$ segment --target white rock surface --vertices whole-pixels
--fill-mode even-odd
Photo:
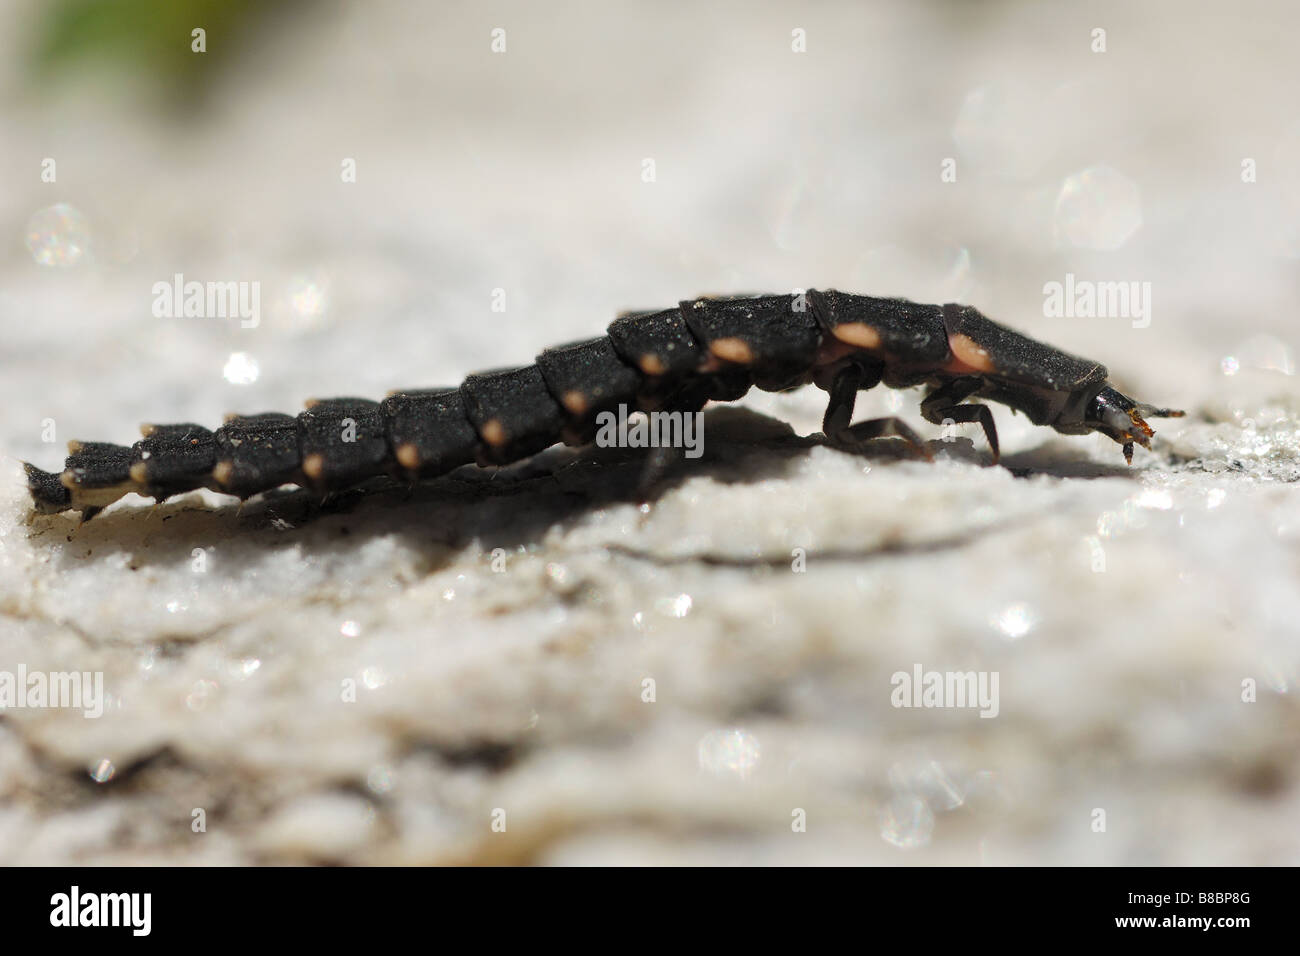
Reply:
[[[110,706],[98,720],[67,708],[0,714],[0,863],[1296,863],[1300,858],[1296,683],[1300,676],[1300,391],[1294,373],[1300,132],[1288,94],[1296,13],[1262,3],[1229,20],[1180,5],[745,5],[540,8],[523,2],[447,13],[377,2],[258,37],[202,115],[178,122],[86,98],[89,86],[34,95],[4,73],[0,381],[0,671],[102,671]],[[526,360],[542,347],[598,332],[616,312],[710,291],[779,290],[813,285],[976,305],[992,316],[1109,365],[1118,384],[1144,400],[1187,407],[1127,469],[1113,443],[1035,430],[999,408],[1005,468],[989,468],[982,440],[935,441],[935,464],[909,459],[891,441],[860,458],[818,444],[822,394],[757,395],[708,415],[704,459],[679,466],[651,505],[635,503],[636,455],[558,451],[499,475],[473,471],[322,514],[296,493],[245,505],[202,492],[154,508],[132,497],[80,529],[69,516],[30,519],[19,459],[54,468],[69,437],[130,442],[136,421],[217,421],[226,410],[296,409],[305,397],[454,382],[470,370]],[[174,275],[261,282],[262,325],[153,317],[151,286]],[[924,669],[998,673],[999,713],[891,707],[892,674]],[[1151,318],[1043,318],[1043,286],[1066,277],[1152,283]],[[49,267],[18,241],[34,214],[62,201],[80,211],[37,246],[77,262]],[[859,416],[896,411],[919,424],[915,393],[864,395]],[[488,52],[491,27],[508,29],[508,53]],[[58,183],[39,182],[41,157],[58,158]],[[342,158],[357,159],[358,183],[339,183]],[[807,30],[807,53],[790,52],[792,29]],[[1096,26],[1107,29],[1107,52],[1090,51]]]

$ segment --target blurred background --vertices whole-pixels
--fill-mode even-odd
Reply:
[[[1136,374],[1171,401],[1191,347],[1228,354],[1252,333],[1286,331],[1300,248],[1300,130],[1288,104],[1296,87],[1285,5],[986,3],[712,3],[689,8],[628,4],[227,3],[76,0],[33,3],[4,3],[3,172],[5,362],[18,451],[34,454],[30,424],[47,416],[95,429],[169,410],[204,421],[234,406],[297,403],[303,389],[369,394],[404,382],[455,381],[470,367],[523,361],[549,343],[592,333],[620,308],[660,306],[697,293],[829,286],[927,301],[967,300],[997,318]],[[179,272],[196,281],[259,281],[265,323],[251,332],[232,322],[155,320],[151,287]],[[1112,319],[1043,318],[1043,284],[1078,278],[1152,282],[1152,328]],[[191,24],[206,29],[206,53],[191,52]],[[505,313],[491,311],[493,289],[505,289]],[[56,182],[42,181],[44,159],[56,161]],[[505,52],[493,53],[493,29],[504,30]],[[1242,182],[1245,159],[1256,164],[1255,182]],[[355,160],[355,182],[343,182],[344,161]]]
[[[1255,495],[1187,546],[1182,511],[1218,507],[1207,477],[1281,483],[1296,479],[1295,311],[1300,243],[1300,92],[1294,4],[923,2],[249,2],[226,0],[1,0],[0,14],[0,446],[5,454],[8,658],[92,661],[117,681],[120,715],[97,725],[35,714],[0,735],[9,861],[148,860],[193,853],[205,861],[901,861],[900,848],[933,853],[925,862],[1295,862],[1292,732],[1294,504]],[[601,615],[582,666],[546,656],[573,626],[555,592],[523,586],[504,607],[473,570],[493,543],[472,521],[436,560],[394,532],[413,512],[376,520],[367,544],[231,538],[233,510],[168,526],[99,519],[74,541],[64,524],[27,529],[19,458],[57,469],[69,437],[131,443],[138,421],[219,422],[226,411],[297,410],[304,398],[458,382],[470,370],[526,362],[545,346],[598,333],[616,313],[712,292],[777,292],[810,286],[967,304],[1043,340],[1102,361],[1140,399],[1192,410],[1139,465],[1193,463],[1187,491],[1136,486],[1139,477],[1047,485],[1060,448],[1115,466],[1120,452],[1102,439],[1054,440],[997,409],[1003,443],[1034,482],[973,466],[960,473],[867,465],[817,453],[777,496],[698,486],[648,544],[783,555],[810,535],[833,550],[837,533],[909,540],[905,518],[952,529],[978,511],[953,489],[973,486],[981,521],[998,524],[1036,502],[1057,516],[1006,545],[915,563],[846,565],[806,607],[760,576],[698,568],[592,567]],[[908,644],[965,667],[990,659],[1037,705],[953,737],[951,725],[919,731],[842,686],[879,687],[912,659]],[[701,766],[757,787],[758,737],[835,817],[848,829],[789,849],[787,798],[771,797],[777,837],[762,837],[757,796],[737,823],[695,784]],[[415,682],[368,707],[366,724],[324,722],[315,708],[340,629],[374,637],[353,662]],[[696,663],[689,703],[649,729],[596,687],[612,673],[635,689],[644,658]],[[156,317],[154,284],[185,280],[259,283],[261,321]],[[1045,315],[1044,286],[1067,279],[1151,283],[1150,321]],[[161,796],[183,792],[230,808],[226,836],[194,851],[148,821]],[[538,764],[480,759],[415,767],[406,740],[487,741],[509,753],[525,723],[543,734]],[[484,849],[470,821],[502,786],[541,806],[523,844]],[[1103,844],[1054,814],[1093,807],[1090,781],[1128,810],[1125,834]],[[1219,695],[1222,708],[1141,739],[1152,713],[1115,699],[1208,708],[1188,687]],[[1249,666],[1268,673],[1278,712],[1255,725],[1231,708]],[[748,407],[815,433],[824,399],[752,395]],[[552,585],[576,539],[540,530],[519,549]],[[996,778],[996,827],[934,823]],[[484,658],[405,659],[396,644],[477,638]],[[1106,576],[1088,571],[1093,544],[1128,534],[1132,552]],[[630,764],[603,763],[586,750],[598,724],[622,734]],[[1037,627],[1051,653],[976,642],[994,620],[1004,639]],[[641,610],[652,608],[686,640],[647,651]],[[218,571],[201,586],[188,575],[190,548],[216,542]],[[743,654],[745,602],[780,625]],[[859,405],[921,421],[910,399],[881,392]],[[105,764],[163,774],[114,792]],[[416,533],[432,538],[461,520],[441,511]],[[425,612],[463,595],[451,625]],[[600,512],[623,535],[642,518]],[[737,709],[736,687],[774,704]],[[1096,679],[1073,671],[1089,641]],[[1083,679],[1078,710],[1055,711]],[[867,517],[817,512],[824,501]]]

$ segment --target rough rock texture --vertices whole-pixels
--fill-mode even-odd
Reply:
[[[1300,388],[1294,374],[1300,127],[1293,125],[1293,11],[1263,3],[1229,17],[1176,5],[820,5],[537,9],[525,3],[424,12],[380,2],[258,36],[202,114],[181,121],[86,100],[87,85],[33,95],[4,73],[0,280],[3,344],[0,500],[0,671],[102,671],[110,703],[99,720],[65,708],[0,713],[0,863],[374,863],[1296,863],[1300,856],[1297,680],[1300,676]],[[137,421],[219,422],[223,411],[296,410],[309,395],[380,395],[391,386],[438,385],[601,330],[616,312],[712,291],[776,291],[812,285],[970,304],[1031,334],[1106,363],[1130,395],[1190,409],[1128,467],[1106,439],[1058,437],[997,409],[1005,456],[994,469],[974,427],[946,442],[919,418],[915,393],[870,393],[859,416],[898,411],[933,440],[934,465],[910,457],[892,440],[858,457],[820,443],[821,392],[758,396],[707,414],[704,459],[676,467],[649,503],[636,500],[637,452],[557,450],[499,473],[469,469],[409,491],[381,486],[327,509],[288,489],[244,505],[201,492],[155,507],[131,497],[80,529],[72,516],[30,518],[18,459],[56,468],[68,437],[130,442]],[[179,272],[191,279],[260,281],[261,323],[154,317],[152,285]],[[998,673],[998,714],[892,706],[892,675],[923,670]],[[1149,281],[1148,315],[1045,316],[1045,283]],[[488,52],[494,26],[507,29],[507,53]],[[39,181],[44,156],[58,159],[57,183]],[[339,181],[346,157],[357,159],[357,183]],[[806,30],[807,53],[791,52],[793,29]]]

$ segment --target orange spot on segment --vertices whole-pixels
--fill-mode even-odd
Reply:
[[[487,421],[481,430],[481,437],[490,445],[494,447],[499,447],[505,444],[507,440],[507,434],[505,429],[497,419]]]
[[[145,462],[141,461],[133,463],[130,467],[129,474],[131,479],[138,484],[143,485],[147,484],[147,466]]]
[[[582,392],[575,390],[570,390],[564,394],[562,401],[565,408],[572,414],[576,416],[581,416],[587,411],[588,405],[588,401],[586,397]]]
[[[213,470],[213,477],[216,482],[223,487],[228,487],[233,477],[234,470],[233,461],[225,460],[217,463]]]
[[[710,352],[715,356],[725,361],[735,364],[751,364],[754,360],[754,354],[748,343],[737,337],[729,337],[715,340],[710,345]]]
[[[945,367],[946,371],[958,373],[991,374],[997,371],[988,351],[963,334],[955,334],[950,337],[949,344],[953,357]]]
[[[409,470],[414,470],[419,467],[420,461],[417,447],[411,443],[403,443],[397,447],[395,454],[397,461],[405,468]]]
[[[310,454],[303,459],[302,468],[303,473],[309,478],[313,480],[317,480],[323,475],[324,469],[324,460],[322,455],[318,454]]]
[[[875,328],[860,322],[840,324],[834,328],[833,335],[840,341],[858,348],[874,350],[880,349],[882,340],[879,332]]]
[[[651,353],[646,353],[640,358],[639,365],[643,373],[647,375],[655,376],[664,374],[667,370],[663,362],[658,356]]]

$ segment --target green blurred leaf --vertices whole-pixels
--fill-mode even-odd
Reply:
[[[197,94],[218,72],[217,66],[231,54],[269,10],[288,6],[274,0],[109,0],[50,0],[45,6],[32,50],[35,77],[42,81],[62,75],[81,75],[86,69],[109,68],[155,79],[163,95],[187,98]],[[206,53],[192,52],[192,30],[202,27],[206,32]]]

